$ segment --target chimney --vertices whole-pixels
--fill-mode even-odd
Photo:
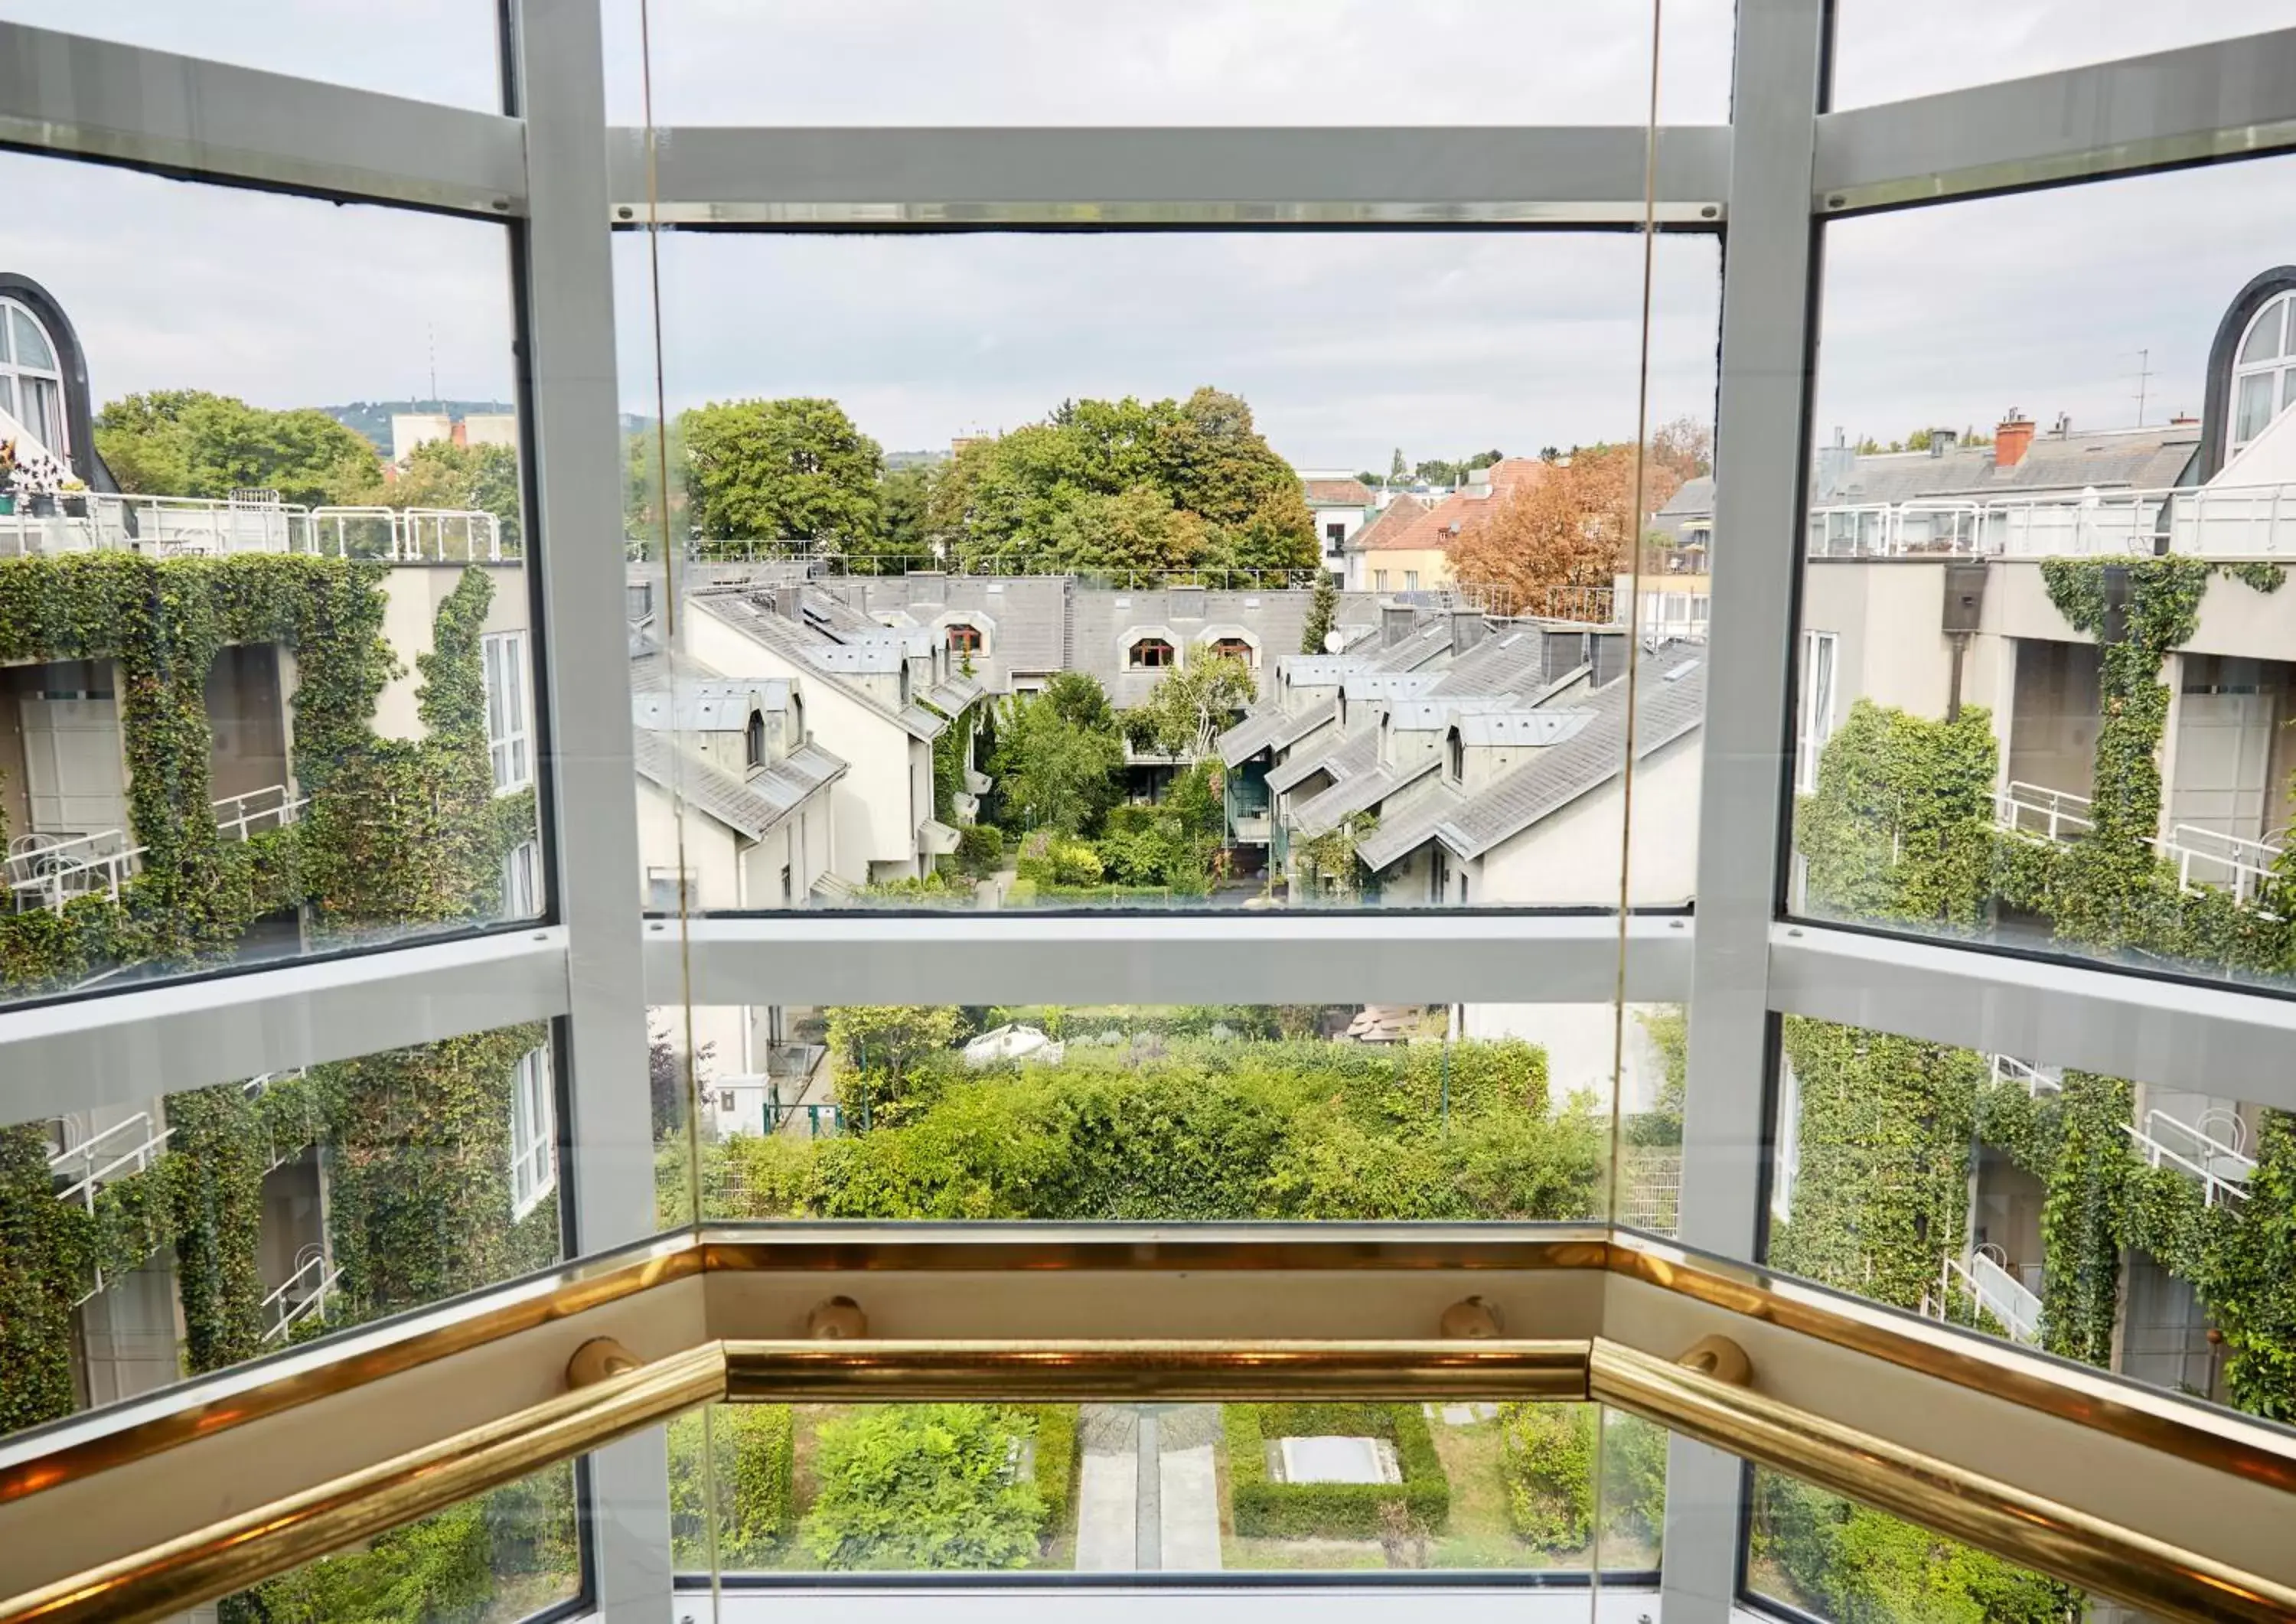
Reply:
[[[1622,630],[1606,629],[1589,633],[1589,656],[1592,666],[1591,686],[1601,687],[1621,677],[1625,672],[1628,652],[1627,634]]]
[[[1450,613],[1452,650],[1455,656],[1464,653],[1481,642],[1487,635],[1488,625],[1480,611],[1455,608]]]
[[[781,616],[792,621],[801,623],[803,618],[801,602],[802,588],[793,585],[781,587],[772,594],[775,610]]]
[[[1382,605],[1382,644],[1386,647],[1399,643],[1411,634],[1414,619],[1414,611],[1409,605],[1390,603]]]
[[[453,420],[450,431],[450,439],[452,444],[458,447],[468,447],[468,431],[466,421],[461,419]]]
[[[2024,457],[2033,439],[2034,426],[2031,421],[2021,416],[2013,406],[1997,427],[1995,444],[1997,468],[2015,467]]]

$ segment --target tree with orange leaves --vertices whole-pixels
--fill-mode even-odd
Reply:
[[[1485,522],[1461,534],[1451,548],[1452,570],[1460,582],[1490,590],[1498,612],[1552,615],[1565,619],[1608,620],[1608,594],[1639,524],[1629,493],[1634,482],[1635,449],[1628,445],[1583,449],[1505,497]]]

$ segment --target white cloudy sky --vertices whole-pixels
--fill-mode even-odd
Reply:
[[[1316,465],[1601,438],[1631,429],[1640,245],[1631,235],[1266,234],[1221,236],[665,237],[663,384],[673,407],[734,394],[831,393],[890,448],[1029,420],[1069,394],[1177,393],[1206,381],[1243,392],[1287,455]],[[1635,121],[1648,72],[1648,0],[1160,0],[1154,6],[1050,0],[652,0],[655,114],[665,123],[1421,123]],[[1922,422],[1982,422],[2009,405],[2099,427],[2134,421],[2138,349],[2150,349],[2152,412],[2196,402],[2207,342],[2226,299],[2256,269],[2296,258],[2296,160],[2280,160],[1843,223],[1830,236],[1818,424],[1889,437]],[[51,284],[81,327],[99,400],[135,389],[196,384],[277,406],[426,393],[433,334],[442,393],[504,396],[512,386],[504,234],[494,226],[212,189],[0,154],[0,261]],[[484,107],[496,99],[490,0],[393,0],[385,27],[366,1],[0,0],[0,16]],[[1847,105],[2296,22],[2296,0],[2220,0],[2186,9],[2118,0],[1926,0],[1922,5],[1841,0],[1835,103]],[[1652,402],[1658,417],[1710,407],[1720,258],[1709,238],[1660,242]],[[1667,0],[1661,116],[1687,122],[1726,116],[1730,11],[1720,0]],[[653,384],[644,239],[618,242],[625,403],[651,411]],[[611,118],[640,116],[636,0],[605,0]]]

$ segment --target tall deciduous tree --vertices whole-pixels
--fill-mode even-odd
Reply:
[[[1527,482],[1505,497],[1486,523],[1463,533],[1452,547],[1452,568],[1458,579],[1494,589],[1504,611],[1595,619],[1593,595],[1570,589],[1609,587],[1639,524],[1632,495],[1634,448],[1627,447],[1581,451],[1566,463],[1551,465],[1542,478]]]
[[[809,542],[828,551],[865,550],[881,534],[882,455],[878,442],[861,433],[836,402],[818,398],[714,403],[685,412],[678,421],[690,520],[696,533],[708,539]]]
[[[496,516],[504,543],[516,543],[521,534],[521,484],[517,454],[512,448],[500,445],[460,446],[440,439],[416,447],[397,478],[387,484],[381,494],[382,504],[395,507],[481,510]]]
[[[1207,755],[1217,734],[1234,725],[1257,696],[1257,686],[1250,668],[1241,660],[1226,655],[1207,657],[1200,653],[1185,666],[1168,670],[1152,690],[1146,703],[1127,718],[1137,734],[1167,755],[1193,759]]]
[[[1073,836],[1096,821],[1116,800],[1116,776],[1123,764],[1123,747],[1114,715],[1100,685],[1086,674],[1063,673],[1052,678],[1038,695],[1014,695],[1000,706],[996,725],[996,746],[990,764],[1007,827],[1047,828]]]
[[[97,449],[124,490],[143,494],[221,498],[242,488],[276,489],[284,502],[308,506],[378,501],[382,483],[381,457],[366,438],[316,409],[270,410],[206,391],[177,390],[129,395],[105,406],[94,422]]]

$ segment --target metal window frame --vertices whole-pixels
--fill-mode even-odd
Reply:
[[[537,1019],[562,1020],[564,1187],[575,1244],[597,1250],[652,1226],[651,1126],[629,1079],[644,1062],[643,984],[655,998],[949,997],[972,991],[1098,1002],[1356,997],[1581,1002],[1609,999],[1614,917],[1529,913],[1200,917],[791,916],[639,923],[626,668],[554,653],[619,644],[621,599],[611,229],[653,221],[667,227],[1634,226],[1641,217],[1646,133],[1639,127],[1369,129],[657,129],[653,197],[643,183],[647,133],[605,127],[596,8],[531,0],[508,7],[513,113],[484,113],[12,23],[0,23],[0,148],[323,198],[437,210],[513,223],[539,598],[530,726],[546,811],[553,923],[0,1010],[0,1120],[17,1121]],[[1775,1015],[1797,1013],[2167,1082],[2201,1065],[2244,1098],[2296,1105],[2277,1066],[2296,1021],[2287,997],[1778,919],[1793,715],[1792,639],[1816,218],[2296,149],[2296,29],[1832,113],[1816,111],[1827,0],[1741,0],[1734,123],[1657,131],[1655,217],[1665,226],[1727,231],[1718,440],[1729,529],[1776,542],[1741,547],[1719,580],[1702,813],[1701,918],[1639,915],[1628,925],[1628,997],[1693,1006],[1685,1237],[1733,1256],[1757,1249]],[[1697,1619],[1727,1611],[1737,1546],[1669,1529],[1669,1606]],[[599,1522],[597,1596],[658,1599],[668,1575],[666,1530]],[[588,1475],[602,1497],[652,1508],[662,1488],[660,1443],[616,1444]]]

